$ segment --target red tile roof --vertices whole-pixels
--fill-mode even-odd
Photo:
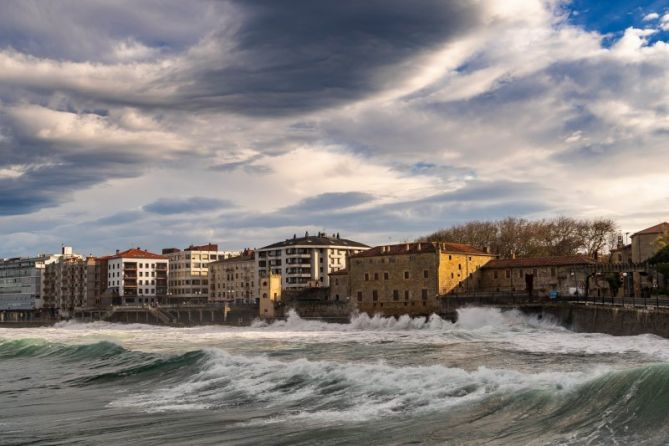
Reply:
[[[417,243],[405,243],[401,244],[377,246],[365,251],[353,255],[350,257],[372,257],[388,255],[416,254],[427,253],[435,253],[441,250],[441,252],[478,255],[490,255],[471,246],[463,244],[453,243],[423,242]]]
[[[505,259],[498,259],[492,260],[484,265],[483,268],[503,268],[526,267],[564,266],[591,264],[597,263],[592,259],[583,255],[575,255],[573,256],[559,256],[543,257],[527,258]]]
[[[664,222],[653,226],[640,231],[632,235],[632,236],[644,234],[659,234],[665,232],[669,232],[669,223],[665,222]]]
[[[108,259],[129,258],[148,259],[156,259],[167,260],[167,257],[137,248],[133,248],[108,257]]]

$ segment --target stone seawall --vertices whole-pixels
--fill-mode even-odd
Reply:
[[[560,324],[576,332],[603,333],[618,336],[630,336],[642,334],[654,334],[662,337],[669,338],[669,309],[653,309],[622,307],[592,304],[564,303],[548,303],[540,305],[522,305],[517,308],[527,314],[541,314],[547,317],[552,317]]]

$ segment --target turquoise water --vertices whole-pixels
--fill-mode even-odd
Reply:
[[[492,309],[472,308],[461,310],[457,324],[437,319],[391,319],[358,317],[346,325],[304,321],[293,315],[286,322],[242,328],[220,327],[177,328],[99,323],[64,323],[51,328],[0,329],[0,445],[176,444],[189,445],[240,444],[362,444],[611,445],[669,445],[669,340],[648,335],[628,337],[573,333],[548,321]]]

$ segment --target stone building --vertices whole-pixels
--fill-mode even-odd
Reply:
[[[467,245],[452,243],[422,242],[380,246],[350,256],[347,278],[340,276],[331,276],[336,280],[341,280],[343,284],[348,282],[349,294],[359,311],[371,314],[378,313],[386,315],[428,315],[440,310],[440,298],[451,293],[469,291],[476,283],[480,268],[491,260],[494,256]]]
[[[328,236],[322,232],[315,236],[309,236],[307,232],[304,237],[296,237],[261,248],[256,251],[256,259],[259,278],[265,277],[270,273],[282,275],[282,288],[287,289],[299,289],[317,286],[322,287],[329,286],[329,273],[346,268],[348,256],[367,250],[369,246],[350,240],[340,238],[339,234]]]
[[[662,246],[659,242],[660,238],[669,234],[669,223],[663,222],[635,233],[631,237],[631,247],[632,263],[639,263],[645,262],[656,254]],[[633,288],[634,296],[639,297],[649,297],[652,289],[657,286],[655,279],[652,275],[645,274],[638,272],[633,272]]]
[[[639,263],[644,262],[657,253],[661,247],[658,243],[658,238],[664,234],[669,233],[669,223],[664,222],[648,228],[647,228],[636,233],[631,236],[632,254],[632,263]]]
[[[350,299],[350,288],[348,270],[340,270],[338,271],[333,271],[330,275],[329,283],[330,283],[328,298],[333,301],[344,301]]]
[[[270,273],[259,279],[259,291],[260,295],[259,302],[259,314],[260,318],[271,320],[283,315],[283,313],[280,308],[282,300],[282,280],[280,275],[272,273]]]
[[[480,281],[477,289],[482,292],[525,293],[540,297],[548,297],[552,292],[556,292],[563,296],[579,294],[585,295],[586,278],[590,273],[587,267],[596,264],[595,260],[583,255],[506,259],[492,260],[481,269]],[[608,285],[604,280],[592,275],[588,282],[590,296],[601,296],[608,292]]]
[[[209,244],[196,246],[192,245],[182,251],[177,248],[167,248],[162,250],[162,254],[169,259],[169,272],[168,301],[172,303],[206,303],[209,296],[209,290],[208,265],[214,261],[238,254],[237,252],[231,252],[219,251],[218,245],[209,243]]]
[[[151,304],[164,301],[167,294],[168,266],[169,260],[163,256],[137,248],[121,252],[107,258],[107,276],[108,288],[114,295],[113,303],[122,305],[131,304]]]
[[[255,251],[248,249],[237,256],[229,257],[212,262],[208,264],[209,293],[209,302],[215,302],[255,303],[258,298],[257,266],[255,259]]]

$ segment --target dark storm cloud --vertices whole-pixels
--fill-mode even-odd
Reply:
[[[192,197],[180,199],[160,199],[143,207],[145,211],[162,215],[181,214],[217,210],[234,207],[234,204],[230,201],[212,198],[200,197]]]
[[[278,115],[320,109],[365,97],[378,90],[392,86],[408,67],[399,68],[401,63],[446,43],[450,39],[467,31],[478,21],[479,12],[475,4],[461,0],[408,2],[403,0],[389,0],[318,2],[310,0],[272,1],[236,1],[245,18],[234,35],[233,58],[223,57],[197,69],[194,73],[186,73],[189,82],[180,89],[178,95],[192,106],[219,107],[239,113],[254,115]]]

